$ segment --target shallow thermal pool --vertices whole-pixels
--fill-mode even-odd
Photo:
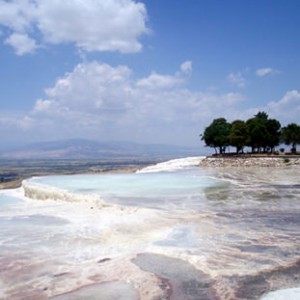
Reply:
[[[198,168],[190,168],[187,170],[179,170],[172,172],[139,173],[131,174],[110,174],[59,176],[52,176],[36,178],[27,181],[31,187],[37,186],[37,192],[39,192],[38,186],[57,188],[61,190],[84,195],[90,194],[99,196],[108,203],[116,203],[124,205],[138,206],[165,209],[184,205],[186,209],[203,206],[205,199],[204,194],[208,188],[222,188],[227,187],[230,183],[226,181],[216,178]]]
[[[0,299],[98,299],[108,300],[121,299],[136,300],[179,299],[200,300],[259,299],[269,291],[300,287],[300,232],[300,168],[265,168],[201,169],[195,166],[200,158],[189,160],[177,160],[143,170],[135,174],[112,174],[56,176],[33,178],[25,182],[22,189],[0,192]],[[291,300],[298,290],[290,290]]]

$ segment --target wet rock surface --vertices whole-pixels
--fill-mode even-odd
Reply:
[[[197,269],[192,265],[185,261],[177,258],[174,258],[163,255],[151,253],[143,253],[136,256],[132,261],[144,271],[154,273],[158,278],[162,278],[162,282],[168,282],[163,286],[163,291],[167,291],[166,299],[175,300],[185,299],[190,300],[210,300],[217,299],[213,287],[213,280],[203,272]]]
[[[259,274],[251,276],[245,276],[238,279],[235,289],[235,295],[237,299],[254,300],[259,299],[262,295],[271,290],[272,291],[281,289],[283,287],[291,287],[300,285],[300,278],[299,274],[300,270],[300,260],[296,260],[296,261],[287,266],[283,267],[279,267],[272,269],[260,272]]]

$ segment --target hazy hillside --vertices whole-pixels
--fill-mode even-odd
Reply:
[[[166,157],[191,156],[200,155],[198,148],[153,144],[149,145],[126,142],[103,142],[81,139],[72,139],[70,140],[65,140],[46,142],[36,143],[0,152],[0,158],[11,159],[78,159],[82,158],[86,159],[101,158],[107,158],[144,157]]]

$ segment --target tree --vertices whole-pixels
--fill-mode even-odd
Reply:
[[[254,151],[257,150],[257,152],[261,152],[261,149],[266,147],[265,142],[265,138],[267,135],[267,130],[266,126],[267,118],[268,116],[264,113],[260,112],[252,118],[248,120],[247,120],[246,124],[248,129],[249,137],[247,144],[249,146],[252,148],[252,152],[256,152]]]
[[[262,120],[267,120],[268,118],[268,114],[265,112],[258,112],[255,116],[255,118]]]
[[[231,125],[231,129],[229,135],[229,142],[232,146],[236,147],[236,151],[237,153],[242,152],[243,154],[243,149],[247,143],[248,139],[249,141],[249,136],[247,126],[245,122],[241,120],[234,120]]]
[[[205,128],[204,132],[201,138],[205,142],[206,146],[212,147],[215,148],[217,154],[217,148],[219,148],[219,153],[222,154],[224,153],[226,148],[229,144],[229,135],[231,127],[231,124],[227,122],[225,118],[218,118],[213,120],[213,121],[209,126]]]
[[[267,128],[267,133],[266,142],[267,146],[271,149],[271,153],[272,151],[273,153],[275,146],[278,146],[280,142],[281,132],[281,125],[279,121],[275,119],[268,119],[266,124]]]
[[[268,119],[268,115],[264,112],[258,112],[254,117],[246,121],[249,135],[249,139],[247,145],[251,147],[253,152],[257,151],[258,152],[266,152],[269,150],[273,151],[274,147],[278,145],[280,141],[280,131],[281,125],[279,121],[275,119]]]
[[[282,129],[281,134],[281,138],[284,143],[288,145],[292,145],[292,152],[296,152],[296,148],[297,144],[300,144],[300,126],[295,123],[291,123],[284,127]]]

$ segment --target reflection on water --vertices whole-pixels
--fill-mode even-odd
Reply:
[[[0,193],[0,299],[150,299],[201,299],[229,299],[257,299],[268,290],[300,286],[299,268],[300,248],[300,186],[299,182],[300,168],[279,168],[206,170],[192,168],[170,172],[130,174],[54,176],[29,180],[27,184],[36,198],[42,201],[23,198],[23,190]],[[107,205],[96,205],[101,197]]]

